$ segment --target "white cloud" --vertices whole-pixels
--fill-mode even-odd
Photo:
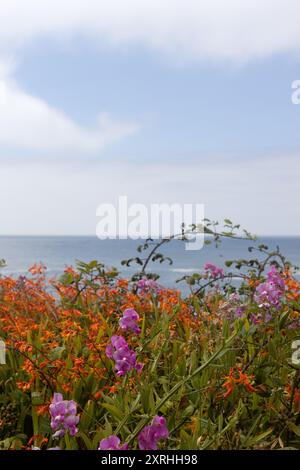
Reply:
[[[106,145],[128,135],[135,133],[138,128],[137,124],[128,122],[117,122],[105,113],[99,114],[97,122],[94,128],[85,128],[79,125],[61,111],[50,106],[45,102],[22,91],[9,79],[0,82],[0,144],[8,148],[37,151],[54,152],[61,154],[94,153],[100,151]]]
[[[6,79],[8,77],[12,74],[15,68],[15,61],[13,57],[11,56],[4,55],[0,56],[0,80]]]
[[[0,144],[9,147],[33,150],[79,153],[98,152],[107,144],[137,131],[138,127],[134,122],[115,122],[105,114],[101,114],[94,128],[82,127],[59,110],[50,106],[41,99],[31,96],[20,89],[12,79],[16,59],[21,56],[23,48],[45,36],[49,36],[54,41],[71,40],[79,36],[88,37],[93,43],[101,45],[109,43],[115,47],[141,45],[158,50],[178,60],[199,60],[203,59],[243,61],[280,52],[300,51],[300,30],[298,22],[300,15],[300,1],[293,0],[200,0],[75,0],[0,0],[0,78],[3,82],[0,91]]]
[[[22,46],[27,42],[44,35],[49,35],[58,40],[80,34],[87,36],[101,44],[104,40],[116,45],[135,43],[142,44],[171,54],[178,58],[201,59],[205,58],[216,60],[230,59],[240,61],[267,56],[275,53],[300,51],[300,30],[299,26],[300,4],[298,0],[162,0],[78,0],[0,0],[0,44],[2,49],[8,47],[13,48]]]

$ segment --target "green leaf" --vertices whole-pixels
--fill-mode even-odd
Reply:
[[[300,426],[298,426],[293,423],[289,423],[288,425],[289,429],[295,433],[299,438],[300,436]]]
[[[110,412],[117,420],[121,420],[123,418],[123,414],[121,410],[115,406],[111,404],[107,403],[102,403],[101,406]]]

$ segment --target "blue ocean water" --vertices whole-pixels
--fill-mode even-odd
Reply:
[[[138,267],[126,268],[121,265],[121,260],[137,256],[136,247],[142,242],[131,240],[100,240],[96,237],[76,236],[72,237],[68,236],[0,236],[0,257],[6,260],[7,266],[0,271],[1,275],[12,275],[17,276],[25,273],[30,266],[36,262],[41,262],[47,266],[47,272],[50,277],[60,274],[66,265],[74,265],[76,260],[89,261],[95,259],[104,263],[109,267],[117,267],[124,277],[129,277],[136,271]],[[160,282],[167,286],[180,286],[175,281],[186,274],[202,270],[205,263],[210,262],[222,267],[227,259],[248,258],[254,256],[248,252],[248,246],[254,246],[264,242],[271,250],[279,246],[282,253],[295,265],[300,267],[300,237],[263,237],[255,242],[240,240],[224,239],[218,249],[211,245],[205,245],[201,250],[187,251],[183,242],[179,241],[174,241],[166,245],[164,253],[173,259],[173,265],[155,263],[149,266],[150,270],[156,272],[161,276]]]

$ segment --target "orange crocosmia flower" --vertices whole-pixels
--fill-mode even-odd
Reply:
[[[75,274],[73,275],[77,274],[75,270],[72,266],[66,266],[65,270],[64,268],[64,273],[66,273]]]
[[[234,390],[235,386],[235,381],[233,375],[233,369],[231,368],[228,376],[225,376],[225,381],[222,385],[226,390],[226,391],[223,395],[224,398],[226,398],[232,394]]]
[[[121,288],[127,288],[129,283],[128,284],[128,280],[122,279],[121,279],[117,281],[117,286]]]
[[[43,369],[44,368],[48,366],[49,362],[50,361],[46,360],[44,361],[39,364],[39,368]]]
[[[68,393],[72,391],[72,386],[69,384],[65,383],[61,385],[62,388],[64,392]]]
[[[102,397],[102,393],[104,392],[100,391],[97,391],[99,392],[94,393],[94,398],[97,400],[101,398]]]
[[[260,281],[257,279],[252,279],[250,277],[247,281],[249,286],[253,288],[257,287],[259,285]]]
[[[22,382],[20,381],[16,383],[18,388],[24,392],[29,391],[31,387],[31,383],[29,382]]]
[[[249,376],[241,371],[240,369],[239,372],[239,378],[237,379],[237,383],[240,384],[244,385],[246,389],[250,392],[256,392],[256,390],[253,386],[250,381],[253,380],[253,376]]]
[[[34,435],[29,439],[28,444],[28,446],[31,446],[36,440],[38,443],[40,448],[45,442],[45,444],[48,443],[48,438],[44,437],[41,435]]]
[[[300,295],[300,283],[296,279],[292,277],[291,271],[287,269],[284,273],[285,279],[284,279],[286,290],[286,296],[288,299],[297,301],[299,299]]]
[[[226,391],[223,395],[224,398],[226,398],[232,394],[237,384],[238,385],[243,385],[246,389],[247,391],[252,392],[256,392],[256,391],[255,387],[251,384],[252,379],[253,381],[253,376],[250,376],[245,373],[242,372],[241,368],[237,367],[236,370],[234,368],[230,368],[230,372],[229,373],[225,378],[226,379],[222,386],[226,389]]]
[[[191,419],[190,417],[190,421],[188,425],[187,423],[187,428],[193,430],[191,431],[195,432],[197,424],[198,418],[196,417],[192,417]]]
[[[48,404],[46,405],[40,405],[36,406],[36,409],[37,415],[41,416],[42,415],[47,415],[49,412],[49,406]]]
[[[44,273],[47,268],[44,265],[40,264],[35,264],[29,268],[28,271],[33,275],[39,275]]]

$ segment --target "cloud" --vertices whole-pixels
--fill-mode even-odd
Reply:
[[[44,101],[21,90],[13,80],[14,72],[18,58],[22,55],[22,49],[46,36],[59,43],[65,40],[71,41],[84,35],[94,44],[116,47],[125,47],[141,45],[168,55],[176,60],[200,60],[207,59],[215,61],[231,60],[240,62],[281,52],[300,52],[300,29],[297,21],[300,16],[300,4],[298,0],[226,0],[163,0],[85,0],[27,0],[23,2],[16,0],[1,0],[0,5],[0,97],[0,145],[6,148],[62,153],[94,153],[100,151],[108,144],[138,131],[138,125],[133,122],[118,122],[105,113],[100,114],[93,128],[82,127],[61,111],[50,106]]]
[[[31,156],[38,151],[39,155],[50,154],[60,156],[95,154],[101,151],[104,147],[125,137],[135,134],[139,129],[138,123],[124,120],[120,121],[106,112],[100,112],[96,118],[94,127],[88,128],[81,126],[61,110],[51,106],[41,98],[30,95],[21,89],[13,78],[21,52],[18,46],[27,44],[28,39],[34,39],[37,33],[42,33],[43,23],[41,12],[35,2],[29,2],[27,12],[22,12],[22,5],[14,1],[10,4],[4,1],[0,6],[1,27],[0,31],[0,132],[1,160],[4,154],[3,149],[12,150],[31,151]],[[43,2],[46,8],[48,2]]]
[[[13,56],[8,56],[3,54],[0,58],[0,80],[6,79],[7,77],[11,76],[16,66],[16,64],[15,60]]]
[[[122,160],[116,161],[107,160],[88,162],[72,161],[72,173],[69,164],[64,161],[51,163],[50,158],[43,162],[8,162],[1,167],[0,204],[0,216],[4,234],[95,234],[97,221],[96,210],[100,203],[111,203],[118,204],[118,195],[127,195],[129,203],[197,203],[205,205],[205,215],[210,218],[221,219],[228,217],[256,234],[273,234],[300,235],[299,216],[299,196],[300,160],[299,155],[268,156],[249,162],[240,160],[229,166],[225,157],[220,155],[218,159],[191,162],[188,164],[183,161],[163,162],[144,161],[142,165]]]
[[[0,81],[0,144],[6,148],[18,149],[45,152],[54,152],[58,154],[77,154],[94,153],[102,150],[104,146],[121,138],[135,133],[138,129],[138,124],[131,122],[118,122],[105,113],[100,113],[94,128],[85,128],[79,125],[61,111],[48,105],[45,101],[30,95],[21,90],[10,79]]]
[[[1,0],[0,9],[1,26],[0,31],[0,48],[17,48],[39,37],[49,35],[54,39],[71,38],[77,35],[83,35],[101,44],[105,41],[117,46],[140,44],[170,54],[176,58],[197,60],[201,59],[245,61],[278,53],[291,52],[300,52],[300,30],[299,26],[300,4],[298,0],[164,0],[84,0],[27,0],[23,2],[16,0]]]

